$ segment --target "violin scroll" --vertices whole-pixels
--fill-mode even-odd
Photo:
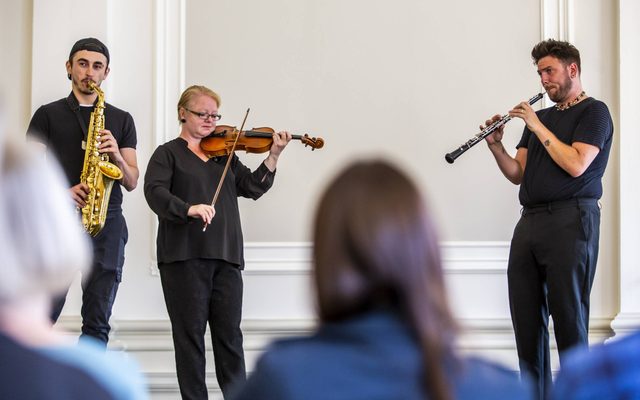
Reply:
[[[305,134],[300,137],[300,141],[306,146],[310,146],[312,151],[316,149],[321,149],[324,145],[324,140],[321,138],[311,137],[310,138],[308,134]]]

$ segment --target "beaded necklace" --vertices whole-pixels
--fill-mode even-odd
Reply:
[[[562,111],[569,109],[571,107],[576,104],[586,96],[586,95],[585,91],[582,91],[575,99],[567,103],[560,104],[556,104],[555,107],[557,110]]]

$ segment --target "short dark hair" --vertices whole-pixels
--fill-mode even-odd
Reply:
[[[577,64],[579,74],[581,71],[581,67],[580,54],[577,48],[569,42],[552,39],[548,39],[537,44],[532,48],[531,55],[535,65],[539,60],[547,56],[551,56],[561,61],[565,66],[575,62]]]
[[[101,41],[95,38],[90,38],[79,39],[73,46],[70,52],[69,57],[69,62],[72,63],[72,59],[74,54],[79,51],[84,50],[96,52],[103,54],[107,60],[107,67],[110,61],[110,57],[108,49]]]

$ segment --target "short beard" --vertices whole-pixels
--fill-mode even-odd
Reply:
[[[94,91],[87,87],[86,86],[82,81],[77,81],[74,77],[73,79],[72,77],[74,86],[83,94],[86,95],[90,95],[94,93]]]
[[[573,87],[573,82],[569,76],[567,75],[564,82],[558,86],[558,90],[553,96],[549,93],[549,97],[553,102],[558,103],[564,102],[566,97],[571,91]]]

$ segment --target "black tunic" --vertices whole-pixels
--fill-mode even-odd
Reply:
[[[158,216],[157,257],[160,264],[199,258],[224,260],[238,266],[241,270],[244,266],[243,251],[243,241],[237,197],[258,198],[272,186],[275,174],[262,164],[253,172],[239,161],[235,153],[215,206],[216,214],[204,233],[202,220],[187,216],[189,206],[199,204],[210,204],[227,161],[227,157],[214,157],[205,162],[189,149],[185,140],[181,138],[177,138],[158,147],[150,159],[145,176],[144,190],[146,199],[150,207]]]

